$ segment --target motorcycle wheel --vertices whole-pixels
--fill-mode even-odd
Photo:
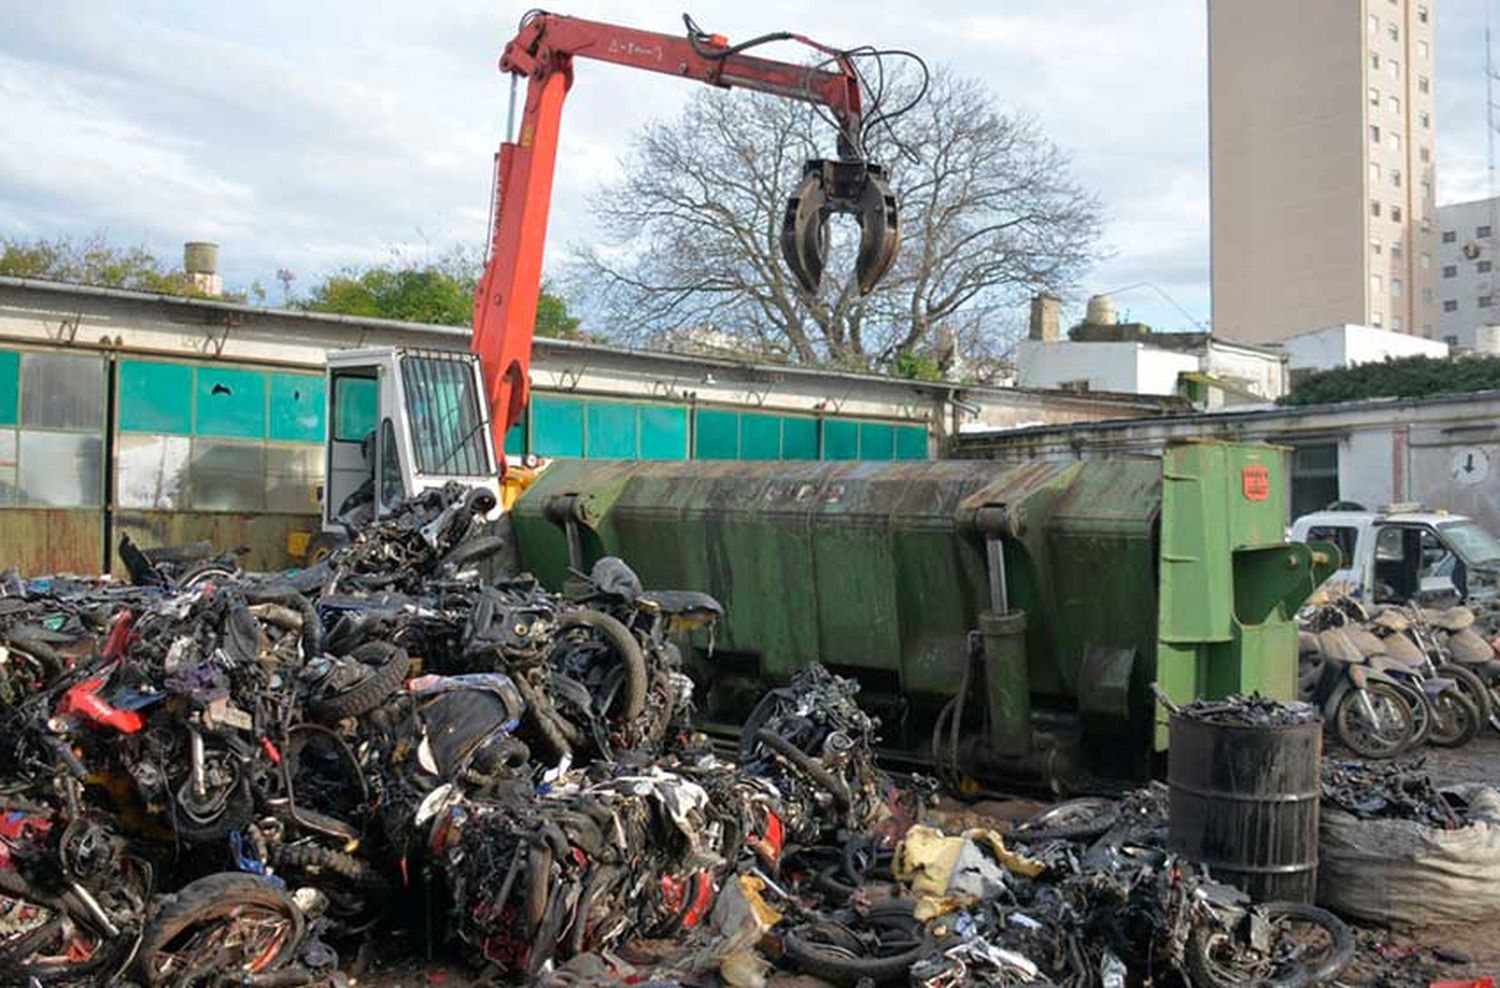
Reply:
[[[1367,683],[1364,690],[1378,722],[1372,723],[1364,711],[1360,691],[1352,690],[1342,699],[1335,714],[1335,730],[1340,741],[1358,756],[1374,760],[1390,759],[1409,747],[1413,734],[1413,723],[1411,709],[1396,689],[1387,683],[1375,681]]]
[[[1496,715],[1490,692],[1490,688],[1482,677],[1467,667],[1454,663],[1448,663],[1438,667],[1437,676],[1453,679],[1458,689],[1474,706],[1479,715],[1481,723],[1493,723]]]
[[[262,878],[242,873],[220,873],[198,879],[166,899],[142,936],[136,962],[140,978],[147,986],[214,984],[226,983],[236,974],[249,976],[277,970],[295,956],[306,926],[301,912],[284,892]]]
[[[1413,725],[1413,736],[1407,747],[1416,747],[1428,742],[1433,726],[1433,710],[1431,701],[1426,693],[1417,685],[1398,682],[1396,686],[1412,713]]]
[[[1235,988],[1252,985],[1261,988],[1298,988],[1330,982],[1350,964],[1355,952],[1355,941],[1346,924],[1324,909],[1299,903],[1275,902],[1256,907],[1272,927],[1272,950],[1269,955],[1253,950],[1236,931],[1218,927],[1197,926],[1190,935],[1185,958],[1189,983],[1200,988]]]
[[[1468,696],[1458,690],[1448,690],[1432,699],[1432,723],[1429,740],[1435,747],[1456,748],[1464,746],[1478,736],[1483,722],[1477,709]]]

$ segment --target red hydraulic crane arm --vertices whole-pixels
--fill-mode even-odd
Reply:
[[[753,41],[793,40],[827,54],[836,71],[749,56],[717,35],[673,36],[537,11],[524,20],[517,36],[506,45],[499,68],[528,81],[524,109],[515,139],[502,142],[496,158],[496,193],[487,264],[477,291],[471,346],[482,364],[497,455],[503,448],[507,432],[520,418],[528,402],[530,363],[563,102],[572,82],[573,58],[584,57],[676,76],[726,88],[741,87],[826,106],[838,122],[840,157],[854,159],[859,153],[861,94],[858,77],[847,55],[797,35],[777,34]]]

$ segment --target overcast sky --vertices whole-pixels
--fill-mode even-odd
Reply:
[[[275,270],[290,268],[304,287],[332,268],[380,259],[393,250],[439,253],[455,241],[483,244],[492,153],[503,131],[508,85],[495,64],[525,5],[483,0],[427,0],[421,3],[259,0],[244,4],[0,0],[0,234],[25,237],[106,233],[116,243],[142,243],[175,259],[184,239],[217,240],[227,283],[242,287],[257,278],[275,293]],[[1161,329],[1183,329],[1209,317],[1205,0],[951,0],[821,0],[692,0],[688,8],[703,27],[739,39],[782,28],[835,44],[904,46],[986,82],[1001,103],[1038,115],[1050,136],[1073,154],[1077,176],[1104,198],[1109,257],[1078,290],[1082,294],[1147,282],[1173,298],[1187,315],[1148,288],[1122,293],[1118,305]],[[606,175],[633,131],[652,117],[675,113],[692,87],[660,76],[581,62],[565,116],[550,241],[553,255],[591,235],[584,197]],[[1479,197],[1487,190],[1483,34],[1487,0],[1431,0],[1438,21],[1437,130],[1440,202]],[[563,12],[677,33],[685,0],[569,1]]]

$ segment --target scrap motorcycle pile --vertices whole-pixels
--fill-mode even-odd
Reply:
[[[1067,805],[1022,828],[1013,840],[1035,856],[1015,855],[989,830],[950,836],[919,823],[934,792],[919,778],[898,787],[874,765],[877,723],[855,704],[856,685],[813,666],[766,694],[745,725],[738,751],[725,757],[691,726],[693,691],[673,637],[717,620],[721,607],[703,593],[646,591],[624,562],[606,558],[559,595],[522,576],[485,580],[475,564],[500,547],[478,524],[494,504],[488,493],[456,487],[424,493],[368,527],[319,567],[268,576],[241,574],[232,559],[123,549],[131,584],[0,574],[0,984],[289,985],[336,982],[349,951],[432,957],[440,949],[512,984],[762,984],[772,965],[840,984],[1105,984],[1118,973],[1172,972],[1195,983],[1313,984],[1345,961],[1346,934],[1332,917],[1252,904],[1160,848],[1160,804],[1148,792],[1122,804]]]

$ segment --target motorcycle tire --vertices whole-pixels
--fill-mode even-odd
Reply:
[[[142,983],[150,988],[181,982],[204,971],[169,972],[163,969],[173,943],[196,928],[226,922],[237,922],[247,908],[284,918],[289,934],[244,965],[239,973],[250,975],[273,971],[285,965],[296,956],[305,930],[305,920],[300,910],[285,892],[263,878],[243,873],[217,873],[193,881],[174,894],[165,897],[142,935],[136,958],[137,973]],[[217,972],[228,982],[233,973],[220,967]]]
[[[904,983],[913,965],[929,957],[938,950],[938,944],[931,934],[923,931],[916,947],[888,957],[851,957],[843,950],[826,950],[799,933],[800,927],[787,932],[783,939],[785,958],[798,970],[838,986],[855,986],[867,981],[879,985]]]
[[[1433,720],[1428,739],[1432,745],[1445,748],[1460,748],[1478,737],[1483,723],[1478,710],[1466,694],[1457,690],[1449,690],[1432,699]]]
[[[624,667],[625,677],[621,715],[626,721],[634,721],[644,710],[648,686],[648,677],[644,655],[637,639],[620,621],[603,612],[585,609],[566,611],[558,617],[558,636],[560,640],[569,630],[583,628],[594,631],[601,635],[617,654]]]
[[[1459,689],[1475,707],[1480,717],[1481,724],[1492,723],[1496,715],[1489,688],[1484,679],[1470,668],[1454,663],[1447,663],[1437,667],[1437,676],[1453,679]]]
[[[1383,698],[1400,719],[1399,739],[1386,743],[1369,744],[1355,732],[1356,718],[1362,717],[1359,700],[1361,692],[1352,689],[1341,700],[1334,717],[1334,725],[1338,740],[1356,754],[1375,761],[1393,758],[1409,748],[1413,733],[1411,710],[1397,689],[1384,682],[1371,681],[1365,687],[1373,702]]]
[[[178,837],[184,844],[197,846],[222,842],[231,833],[243,829],[254,817],[254,796],[248,780],[241,778],[219,812],[209,819],[199,820],[186,813],[175,797],[170,804],[171,822]]]
[[[1212,956],[1217,934],[1221,931],[1196,927],[1190,935],[1186,951],[1185,964],[1189,981],[1196,988],[1241,988],[1252,985],[1256,988],[1297,988],[1325,984],[1338,976],[1353,959],[1356,947],[1353,935],[1344,923],[1325,909],[1300,903],[1272,902],[1257,907],[1273,925],[1278,919],[1287,919],[1320,927],[1328,934],[1331,944],[1326,956],[1310,963],[1300,963],[1282,976],[1248,983],[1241,972],[1226,970],[1217,963]]]
[[[1433,711],[1431,701],[1426,694],[1419,686],[1398,681],[1396,687],[1403,697],[1412,713],[1413,723],[1413,736],[1407,747],[1414,748],[1426,743],[1431,733],[1433,722]]]
[[[410,659],[403,648],[376,641],[366,643],[355,648],[350,655],[372,666],[371,674],[349,689],[329,697],[308,702],[308,712],[321,721],[336,721],[358,717],[378,707],[401,687],[410,669]]]

